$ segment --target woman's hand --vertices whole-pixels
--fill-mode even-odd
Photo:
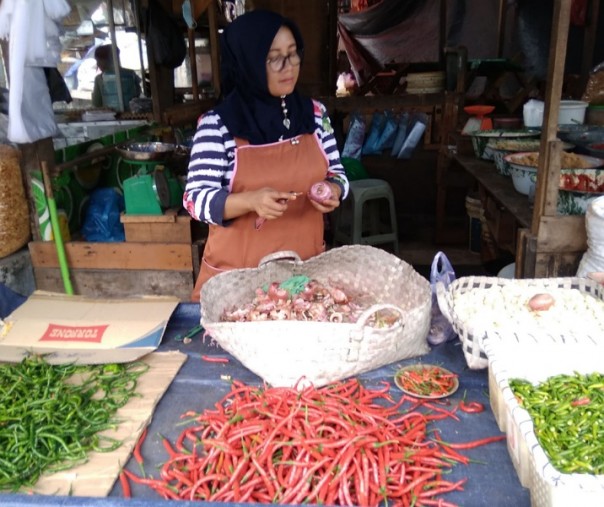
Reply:
[[[257,190],[229,194],[226,200],[224,212],[224,220],[234,219],[249,213],[256,213],[260,219],[274,219],[280,217],[287,210],[287,202],[296,198],[299,194],[288,192],[281,192],[268,187]]]
[[[267,187],[249,193],[250,203],[252,207],[252,211],[255,211],[260,218],[267,220],[275,219],[281,217],[287,209],[288,202],[297,198],[298,194],[294,192],[281,192],[271,188]]]
[[[323,213],[327,213],[331,212],[340,205],[341,187],[333,182],[324,182],[331,187],[332,192],[332,196],[330,199],[324,200],[321,204],[311,199],[309,199],[314,208]]]

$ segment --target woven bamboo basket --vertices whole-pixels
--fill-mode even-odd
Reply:
[[[441,282],[436,287],[438,303],[442,313],[449,321],[459,336],[466,361],[471,369],[480,369],[488,367],[488,357],[485,351],[485,340],[496,340],[504,343],[506,347],[517,347],[519,352],[532,350],[536,347],[573,343],[604,344],[604,328],[598,333],[585,331],[585,323],[576,323],[576,316],[569,312],[568,325],[562,326],[554,332],[545,328],[519,326],[512,315],[501,314],[501,319],[506,325],[496,324],[478,315],[470,321],[461,319],[455,300],[456,295],[479,289],[507,286],[517,288],[529,295],[541,292],[555,291],[559,289],[575,289],[586,295],[590,295],[604,302],[604,288],[595,281],[587,278],[571,277],[527,279],[509,279],[494,277],[460,277],[446,288]],[[569,310],[562,307],[554,311],[558,312]]]
[[[17,251],[28,243],[30,236],[29,210],[21,175],[19,150],[10,146],[0,144],[0,258],[3,258]]]
[[[294,252],[279,252],[262,260],[258,268],[237,269],[214,276],[202,288],[201,323],[214,340],[249,369],[273,386],[298,386],[311,384],[318,387],[407,358],[425,354],[430,350],[427,341],[430,322],[431,295],[429,282],[415,271],[412,266],[381,249],[363,245],[349,245],[330,250],[303,262]],[[283,281],[294,275],[305,275],[323,284],[341,288],[353,299],[358,295],[366,296],[377,303],[364,312],[355,324],[302,321],[221,322],[220,317],[225,309],[241,305],[252,300],[258,287],[276,281]],[[365,324],[373,313],[384,309],[394,310],[401,315],[394,325],[387,328],[375,328]]]

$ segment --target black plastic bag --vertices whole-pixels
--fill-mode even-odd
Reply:
[[[183,33],[176,22],[161,6],[156,0],[150,0],[148,10],[147,42],[151,44],[151,53],[155,62],[160,65],[174,69],[180,66],[186,57],[187,51]]]

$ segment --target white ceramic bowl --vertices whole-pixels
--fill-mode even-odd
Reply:
[[[604,169],[600,168],[604,163],[603,159],[581,155],[572,154],[568,156],[575,162],[577,157],[581,159],[581,165],[588,166],[579,168],[563,167],[560,174],[560,189],[574,193],[578,192],[591,194],[604,192]],[[514,188],[520,193],[529,195],[531,187],[536,183],[537,175],[537,166],[527,163],[527,156],[531,156],[533,160],[537,160],[538,152],[519,152],[505,155],[504,159],[509,164]]]
[[[561,215],[585,215],[588,207],[595,200],[604,195],[603,193],[586,192],[576,191],[568,191],[560,189],[557,204],[557,213]]]
[[[522,139],[502,140],[498,139],[488,141],[487,147],[491,150],[498,173],[504,176],[511,176],[511,165],[505,160],[505,156],[512,153],[525,152],[531,152],[538,151],[540,146],[540,139]],[[562,149],[566,151],[570,150],[575,146],[570,143],[563,143]]]
[[[528,196],[532,187],[536,184],[537,178],[537,168],[535,167],[523,166],[515,164],[510,164],[510,173],[515,190],[520,193]]]

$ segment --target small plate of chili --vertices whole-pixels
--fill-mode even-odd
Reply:
[[[394,381],[398,388],[407,394],[418,398],[435,399],[443,398],[451,395],[456,392],[459,386],[458,376],[449,370],[440,366],[425,364],[416,364],[406,366],[398,370],[394,376]]]

